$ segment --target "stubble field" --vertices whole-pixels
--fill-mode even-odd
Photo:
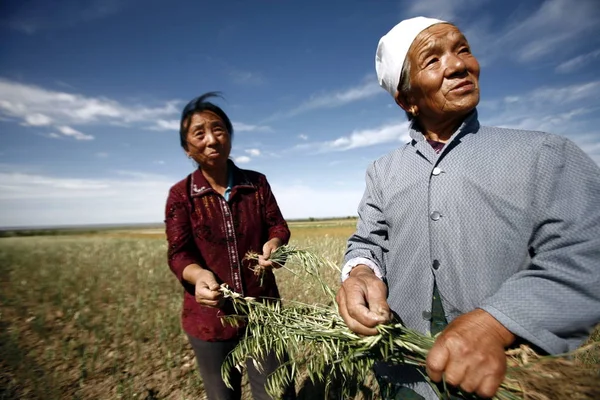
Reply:
[[[180,327],[182,290],[166,263],[166,243],[162,229],[110,230],[91,233],[50,236],[13,237],[0,239],[0,399],[203,399],[202,384],[196,372],[193,354]],[[293,245],[308,248],[337,262],[341,262],[346,240],[355,227],[355,220],[290,223]],[[322,304],[327,299],[317,286],[282,269],[276,272],[282,298]],[[335,272],[328,272],[329,285],[337,287],[339,278]]]
[[[108,230],[90,234],[1,238],[0,243],[0,399],[203,399],[202,383],[196,371],[192,352],[180,327],[181,288],[166,264],[166,243],[161,229],[142,229],[138,230]],[[355,228],[355,219],[290,223],[293,245],[310,249],[339,264],[343,255],[346,240]],[[283,299],[323,304],[329,301],[316,284],[282,269],[275,272]],[[331,287],[337,288],[339,284],[338,274],[328,270],[326,276]],[[588,362],[599,363],[598,355],[590,355]],[[246,387],[244,398],[251,398]],[[597,329],[594,340],[600,339]]]

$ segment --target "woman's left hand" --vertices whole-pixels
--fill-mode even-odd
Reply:
[[[283,244],[279,238],[273,238],[265,243],[263,246],[263,254],[259,255],[258,264],[262,267],[266,269],[279,268],[282,266],[280,264],[274,263],[270,259],[271,253]]]
[[[502,325],[492,316],[482,309],[476,309],[454,319],[437,338],[427,357],[426,366],[427,373],[433,381],[439,382],[444,378],[446,382],[453,386],[460,387],[463,391],[476,394],[481,397],[488,398],[493,397],[503,380],[507,367],[504,349],[515,340],[515,336]]]

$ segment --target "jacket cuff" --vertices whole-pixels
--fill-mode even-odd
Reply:
[[[379,279],[383,279],[383,275],[379,267],[373,261],[363,257],[355,257],[346,262],[346,264],[342,267],[341,280],[343,282],[348,278],[350,273],[353,268],[359,265],[365,265],[372,269],[375,274]]]

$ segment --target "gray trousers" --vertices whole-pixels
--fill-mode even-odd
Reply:
[[[229,389],[222,380],[221,371],[221,366],[227,356],[235,347],[238,343],[238,340],[215,342],[206,342],[188,335],[189,341],[193,349],[202,381],[208,400],[241,400],[241,385],[242,375],[235,367],[231,372],[231,382],[234,389]],[[254,400],[272,400],[265,390],[265,386],[267,378],[280,364],[273,351],[265,359],[260,361],[263,368],[263,372],[258,371],[254,366],[252,360],[247,360],[246,365],[246,369],[248,373],[248,379],[251,387],[252,395]],[[293,384],[284,394],[283,399],[295,400],[295,390]]]

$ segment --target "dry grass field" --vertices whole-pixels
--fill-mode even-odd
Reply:
[[[161,229],[142,229],[138,230],[107,230],[92,234],[0,238],[0,399],[202,399],[202,384],[196,372],[192,353],[180,328],[181,289],[166,265],[166,243]],[[353,232],[355,220],[291,222],[293,245],[311,249],[337,263],[341,261],[347,237]],[[277,270],[277,277],[283,298],[322,304],[327,299],[315,285],[284,270]],[[332,288],[338,285],[338,275],[331,271],[327,277]]]

